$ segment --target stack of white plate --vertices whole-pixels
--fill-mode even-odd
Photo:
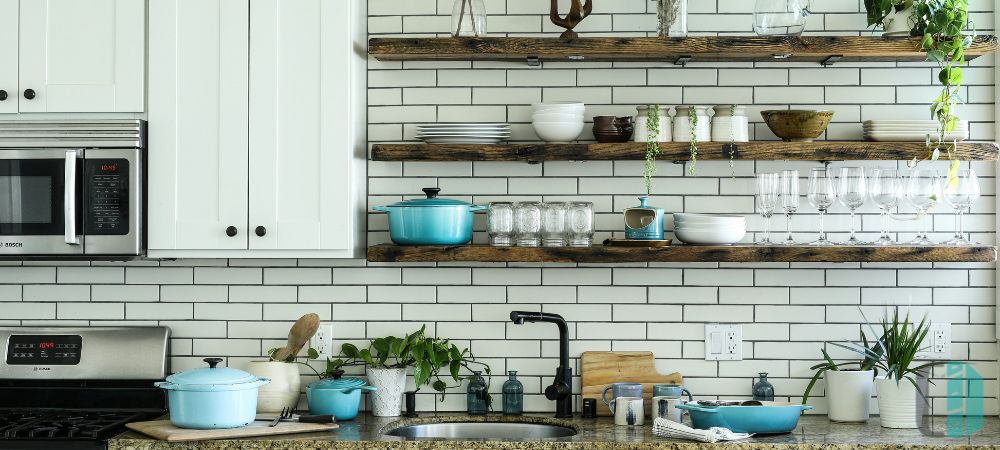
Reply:
[[[584,129],[584,115],[586,108],[585,103],[575,102],[553,102],[549,103],[542,103],[533,105],[532,125],[537,134],[542,140],[552,143],[567,143],[577,140]]]
[[[877,141],[925,141],[930,134],[932,140],[937,140],[939,124],[937,120],[871,120],[864,122],[864,136],[866,140]],[[968,121],[960,121],[957,125],[955,130],[945,135],[945,141],[963,141],[969,139],[969,128]]]
[[[675,235],[677,239],[687,244],[704,245],[730,245],[740,242],[746,234],[747,224],[745,216],[736,215],[718,215],[683,213],[673,213],[674,221]]]
[[[506,123],[439,123],[435,124],[417,125],[417,138],[429,144],[497,144],[510,138],[510,124]]]

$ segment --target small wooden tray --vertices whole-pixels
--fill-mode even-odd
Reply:
[[[664,247],[672,246],[672,240],[632,240],[624,239],[610,238],[604,241],[603,245],[611,247],[643,247],[647,248]]]
[[[234,439],[275,435],[304,433],[329,431],[340,427],[336,424],[321,424],[290,422],[281,422],[274,427],[270,427],[269,421],[256,421],[245,427],[230,429],[202,430],[188,429],[181,429],[171,424],[169,420],[158,420],[160,421],[136,422],[125,424],[128,428],[155,438],[171,442],[223,439]]]

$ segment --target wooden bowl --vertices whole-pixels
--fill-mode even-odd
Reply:
[[[834,115],[833,111],[821,110],[765,110],[760,113],[768,126],[775,135],[787,142],[810,142],[822,135],[829,125]]]

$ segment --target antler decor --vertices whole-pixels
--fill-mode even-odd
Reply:
[[[581,6],[581,0],[571,0],[571,8],[569,13],[565,18],[560,16],[558,9],[558,0],[551,0],[550,18],[553,23],[561,27],[566,28],[566,32],[562,33],[561,38],[568,39],[578,38],[578,34],[572,29],[576,26],[585,18],[591,14],[593,7],[592,0],[586,0],[585,4]]]

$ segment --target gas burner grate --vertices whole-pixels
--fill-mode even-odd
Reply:
[[[58,440],[94,440],[105,439],[123,430],[126,423],[146,419],[148,414],[128,411],[44,411],[22,410],[6,411],[0,410],[0,440],[30,440],[35,439]]]

